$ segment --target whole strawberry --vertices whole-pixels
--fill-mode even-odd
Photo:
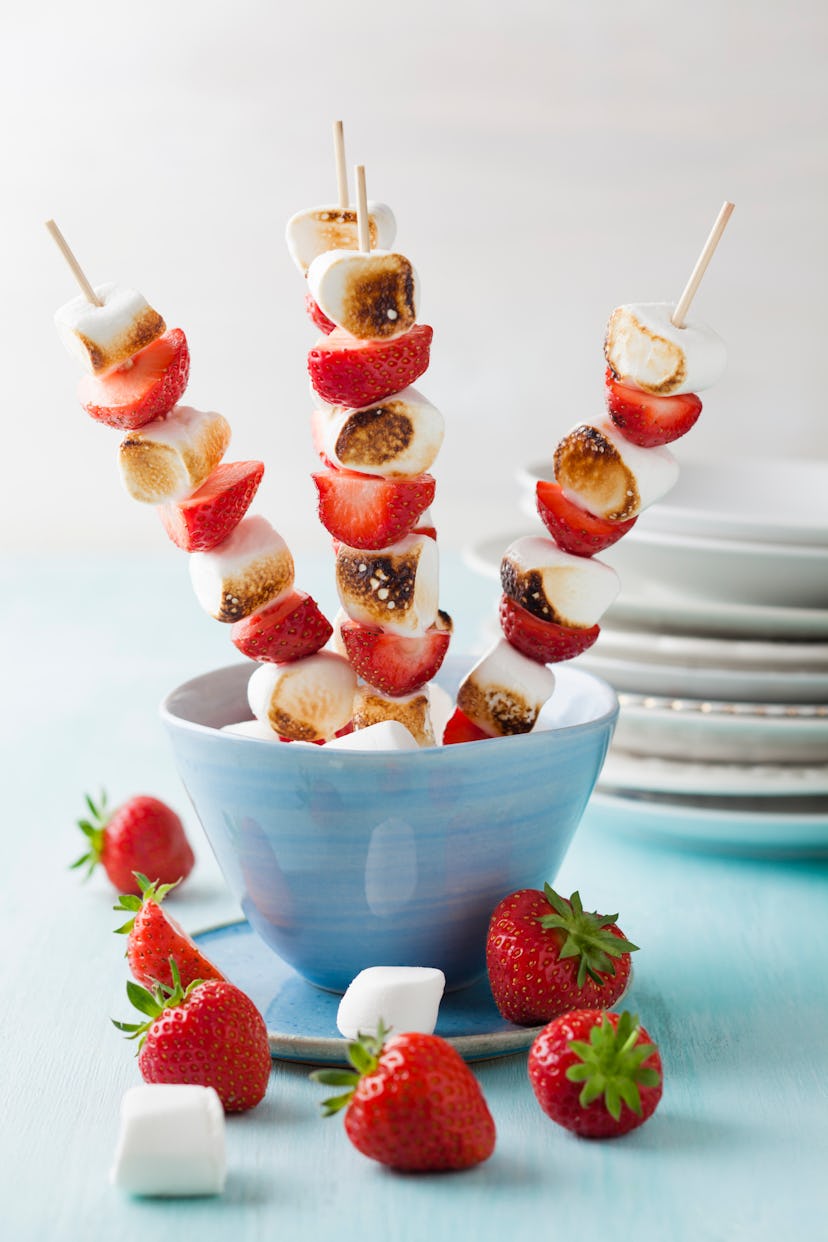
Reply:
[[[584,911],[577,890],[567,901],[546,884],[544,890],[522,889],[501,900],[492,915],[487,935],[486,956],[490,987],[500,1015],[517,1025],[538,1026],[569,1010],[584,1008],[609,1009],[625,990],[630,974],[630,953],[637,950],[616,925],[617,914],[607,915]]]
[[[577,1010],[554,1019],[536,1038],[529,1052],[528,1072],[531,1085],[542,1109],[555,1122],[584,1137],[602,1138],[619,1136],[639,1126],[652,1115],[662,1095],[662,1065],[657,1048],[636,1015],[609,1013],[599,1010]]]
[[[140,873],[135,873],[135,878],[140,890],[140,897],[133,894],[122,894],[114,910],[130,911],[133,917],[115,931],[119,934],[128,934],[126,954],[133,977],[140,983],[150,988],[158,984],[173,985],[170,961],[175,960],[182,986],[186,987],[195,980],[224,979],[223,975],[201,952],[197,944],[160,905],[176,884],[159,885]]]
[[[78,826],[88,838],[89,850],[72,864],[73,869],[87,865],[88,876],[100,862],[117,892],[141,895],[141,889],[135,877],[136,872],[152,877],[157,883],[172,884],[184,880],[192,869],[195,861],[180,818],[170,807],[154,797],[136,795],[114,811],[108,811],[106,795],[102,792],[98,805],[86,794],[89,817],[78,821]]]
[[[142,1023],[113,1023],[131,1038],[140,1038],[138,1064],[144,1080],[149,1083],[182,1083],[214,1087],[226,1112],[246,1111],[260,1102],[266,1092],[271,1062],[266,1026],[260,1013],[246,994],[225,980],[193,981],[183,990],[174,959],[170,963],[172,986],[159,985],[151,992],[131,980],[127,982],[127,993],[132,1003],[148,1020]]]
[[[400,1034],[385,1042],[388,1032],[381,1026],[376,1036],[362,1035],[348,1046],[348,1057],[354,1071],[322,1070],[310,1075],[318,1082],[349,1087],[345,1093],[322,1102],[327,1116],[347,1107],[344,1122],[347,1135],[360,1153],[400,1171],[461,1170],[487,1160],[495,1146],[495,1126],[475,1076],[453,1047],[439,1036],[419,1033]]]

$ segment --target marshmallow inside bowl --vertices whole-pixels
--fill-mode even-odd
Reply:
[[[485,969],[485,937],[491,910],[508,891],[553,881],[599,775],[619,710],[614,692],[604,681],[576,668],[559,667],[553,707],[533,733],[452,746],[405,750],[350,750],[277,743],[221,730],[249,716],[246,693],[252,665],[243,663],[202,675],[172,691],[161,707],[179,771],[230,888],[259,937],[310,983],[341,992],[367,966],[429,966],[443,971],[449,989],[472,983]],[[475,660],[459,655],[446,659],[437,680],[451,695]]]

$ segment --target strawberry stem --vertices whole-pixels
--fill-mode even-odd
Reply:
[[[584,911],[579,893],[575,890],[568,902],[546,883],[543,892],[553,912],[539,916],[539,921],[545,929],[556,929],[564,936],[559,958],[578,958],[577,986],[582,988],[588,976],[597,986],[603,986],[606,980],[603,976],[615,976],[615,967],[612,959],[637,950],[638,946],[607,929],[617,921],[618,914],[605,915]]]
[[[330,1116],[348,1106],[361,1078],[372,1073],[376,1070],[386,1037],[390,1032],[380,1020],[375,1036],[360,1031],[355,1041],[348,1043],[347,1056],[353,1070],[338,1069],[320,1070],[311,1073],[310,1077],[313,1081],[332,1086],[342,1086],[348,1088],[344,1092],[321,1101],[321,1106],[324,1116]]]
[[[620,1119],[622,1102],[640,1117],[642,1110],[639,1086],[657,1086],[661,1079],[658,1070],[642,1065],[656,1050],[652,1043],[637,1043],[641,1029],[637,1017],[624,1010],[615,1029],[606,1014],[591,1030],[589,1042],[574,1040],[569,1042],[568,1048],[580,1060],[566,1070],[568,1081],[584,1083],[578,1101],[585,1108],[602,1097],[607,1110],[616,1122]]]

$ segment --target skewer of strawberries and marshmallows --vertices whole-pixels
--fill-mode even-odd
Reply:
[[[554,453],[555,480],[537,483],[538,512],[551,538],[524,538],[507,548],[501,567],[500,624],[506,640],[524,659],[543,665],[575,657],[594,643],[600,632],[598,622],[621,587],[614,572],[592,556],[628,533],[641,511],[665,495],[678,479],[678,462],[665,445],[691,429],[702,407],[695,391],[715,383],[724,369],[726,353],[722,340],[705,324],[685,322],[689,306],[734,206],[725,202],[678,303],[633,304],[617,308],[610,317],[605,341],[608,417],[577,425],[561,439]],[[531,729],[537,717],[527,707],[525,687],[532,674],[511,659],[514,689],[503,679],[508,670],[501,645],[496,644],[465,678],[458,693],[458,710],[445,740],[451,742]]]

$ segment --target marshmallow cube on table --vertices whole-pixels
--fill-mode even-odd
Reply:
[[[501,564],[501,582],[504,593],[527,611],[542,620],[569,627],[584,628],[593,627],[615,599],[620,589],[620,580],[615,570],[595,558],[572,555],[561,550],[551,539],[541,536],[527,536],[514,541],[505,551]]]
[[[77,358],[89,373],[101,375],[128,361],[131,357],[161,336],[166,330],[165,322],[137,290],[120,287],[111,281],[93,288],[102,305],[96,305],[80,294],[58,309],[55,315],[55,324],[60,338],[71,355]]]
[[[353,700],[353,726],[355,732],[372,728],[381,722],[396,721],[409,732],[419,747],[435,746],[435,736],[431,720],[429,696],[426,688],[405,696],[388,696],[368,685],[359,685],[356,689]]]
[[[230,441],[231,433],[229,423],[218,413],[200,411],[188,406],[178,405],[165,417],[156,419],[127,434],[119,447],[119,465],[124,486],[133,499],[145,503],[157,505],[186,498],[201,486],[218,465]]]
[[[411,477],[427,472],[435,460],[443,442],[445,425],[443,415],[413,387],[409,386],[399,392],[371,406],[356,408],[326,404],[320,406],[312,413],[312,436],[318,453],[339,468],[386,477]]]
[[[225,1123],[224,1111],[218,1093],[211,1087],[186,1084],[145,1084],[129,1089],[122,1098],[120,1131],[110,1181],[132,1195],[165,1197],[215,1195],[223,1191],[226,1178]]]
[[[310,294],[328,319],[358,340],[388,340],[408,332],[416,322],[419,296],[417,275],[412,265],[404,255],[385,249],[361,250],[338,249],[325,252],[314,259],[307,273]]]
[[[604,347],[605,357],[614,374],[623,383],[630,383],[652,394],[666,396],[697,392],[715,384],[724,372],[726,364],[726,348],[722,338],[701,321],[689,320],[680,329],[670,321],[676,304],[662,302],[629,304],[615,308],[607,325]]]
[[[301,273],[305,276],[315,258],[330,250],[356,250],[358,246],[357,213],[355,209],[333,205],[323,205],[300,210],[289,219],[286,228],[286,241],[289,253]],[[380,202],[368,201],[369,242],[372,248],[386,249],[392,247],[396,232],[396,222],[390,207]]]
[[[257,720],[267,724],[281,736],[297,741],[329,740],[352,719],[354,695],[357,682],[356,675],[346,659],[332,651],[319,651],[313,655],[282,664],[261,664],[248,681],[248,700],[251,711]]]
[[[227,538],[212,550],[190,554],[189,563],[191,581],[198,601],[208,614],[221,622],[230,623],[245,618],[291,589],[294,582],[294,562],[286,542],[264,517],[256,515],[242,519]]]
[[[437,968],[410,966],[374,966],[362,970],[350,983],[339,1004],[336,1020],[337,1028],[346,1039],[354,1040],[362,1033],[375,1033],[380,1022],[395,1034],[416,1032],[432,1034],[436,1026],[439,1006],[445,987],[445,975]]]
[[[510,645],[506,639],[499,639],[467,674],[458,690],[457,705],[464,714],[490,736],[501,736],[529,732],[535,724],[541,708],[554,692],[555,676],[551,669],[527,657]]]
[[[554,478],[569,499],[596,516],[613,521],[623,521],[634,517],[669,492],[677,480],[679,471],[677,460],[666,446],[641,447],[628,441],[606,416],[591,423],[581,423],[568,432],[557,445],[554,455]]]
[[[336,556],[336,584],[342,607],[351,619],[367,626],[378,626],[387,631],[403,635],[422,635],[436,622],[438,612],[439,576],[439,557],[435,541],[426,535],[411,534],[387,548],[374,551],[355,549],[343,544],[339,546]]]

